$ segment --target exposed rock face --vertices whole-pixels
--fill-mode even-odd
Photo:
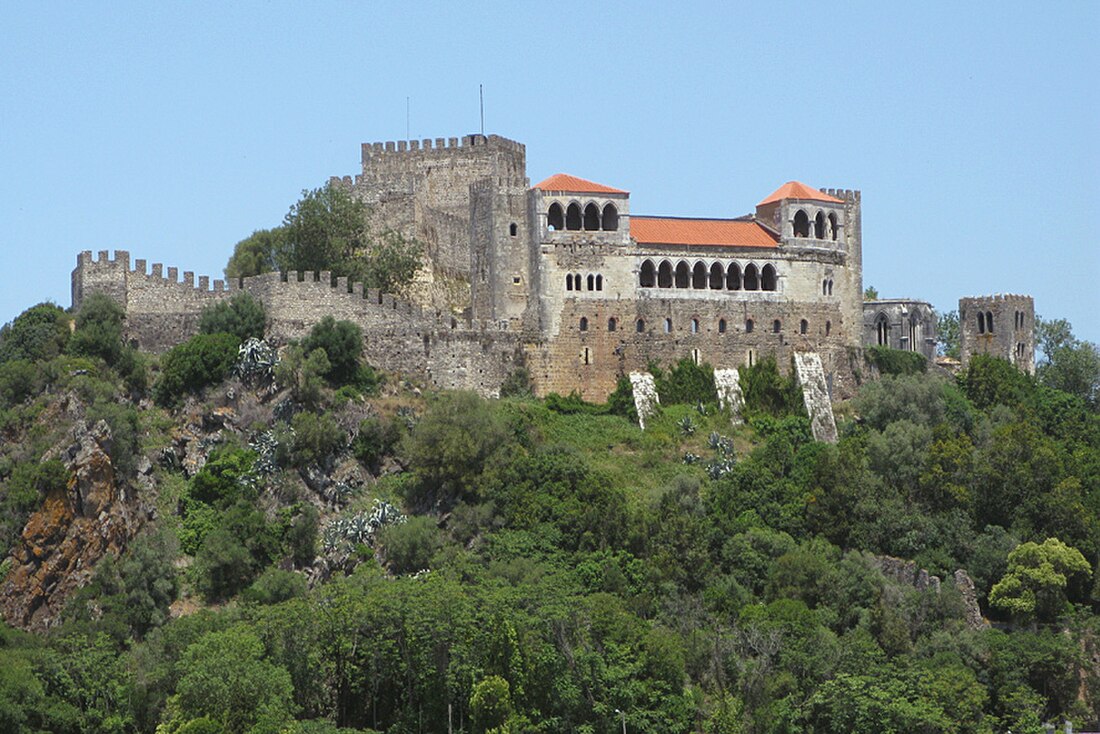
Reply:
[[[632,385],[635,406],[640,426],[644,431],[646,419],[656,414],[659,404],[659,400],[653,375],[647,372],[632,372],[628,375]]]
[[[26,523],[19,543],[11,550],[12,567],[0,586],[0,613],[9,624],[26,629],[41,630],[55,625],[70,594],[88,582],[98,561],[107,553],[118,555],[140,527],[141,514],[117,482],[110,457],[111,435],[109,427],[102,421],[91,427],[81,420],[72,430],[67,445],[48,454],[43,458],[56,458],[66,463],[72,474],[65,490],[54,490]]]
[[[806,410],[810,418],[812,431],[815,440],[837,444],[838,436],[828,386],[822,362],[819,354],[810,352],[796,352],[794,356],[796,376],[802,388]]]
[[[938,593],[942,582],[939,577],[931,575],[927,570],[918,568],[914,561],[887,556],[875,556],[872,563],[887,577],[899,583],[910,586],[922,591],[931,589]]]
[[[714,378],[719,402],[721,409],[730,411],[731,421],[734,425],[740,425],[743,421],[741,415],[744,402],[739,380],[739,371],[735,368],[728,369],[714,369]]]
[[[954,584],[963,600],[965,618],[969,629],[980,630],[989,626],[988,622],[983,618],[978,604],[976,590],[972,580],[964,569],[958,569],[954,574]]]

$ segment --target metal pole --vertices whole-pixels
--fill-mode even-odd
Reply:
[[[481,135],[484,136],[484,109],[483,88],[483,84],[479,84],[480,113],[481,127]]]

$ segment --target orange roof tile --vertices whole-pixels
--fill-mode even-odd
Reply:
[[[560,173],[552,176],[535,185],[533,188],[545,191],[559,191],[577,193],[608,194],[628,194],[629,192],[600,184],[567,174]]]
[[[777,247],[776,239],[768,230],[753,220],[707,219],[685,219],[662,217],[647,217],[631,215],[630,220],[630,234],[639,244],[702,246]]]
[[[824,193],[819,190],[796,181],[786,183],[757,205],[761,206],[785,199],[795,199],[843,203],[842,200]]]

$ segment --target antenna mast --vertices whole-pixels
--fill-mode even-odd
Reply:
[[[481,127],[481,135],[484,136],[484,103],[483,88],[483,84],[479,84],[480,109]]]

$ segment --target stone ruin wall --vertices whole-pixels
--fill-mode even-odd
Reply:
[[[135,260],[131,271],[129,253],[118,250],[112,260],[104,250],[93,260],[91,251],[80,253],[72,278],[74,310],[91,291],[103,291],[121,305],[127,313],[126,334],[143,349],[160,353],[197,333],[202,309],[243,289],[265,305],[268,336],[277,344],[302,337],[326,315],[355,323],[363,329],[366,360],[375,367],[416,377],[422,375],[441,388],[474,390],[484,395],[496,394],[504,378],[517,367],[517,336],[513,333],[427,311],[411,303],[326,273],[270,273],[226,283],[185,272],[183,282],[178,281],[178,270],[155,263],[147,273],[145,260]]]

